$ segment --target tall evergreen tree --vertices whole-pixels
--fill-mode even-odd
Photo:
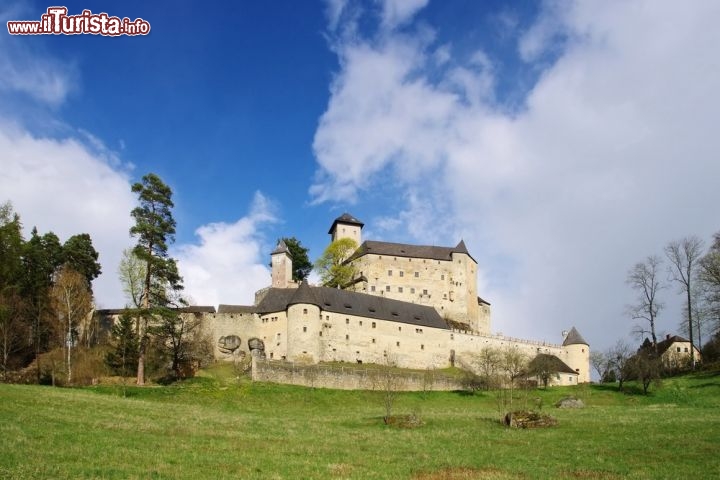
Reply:
[[[62,247],[58,238],[54,233],[49,232],[41,236],[37,233],[37,228],[33,228],[30,239],[23,246],[23,260],[24,274],[22,280],[23,296],[27,302],[31,326],[32,342],[36,359],[42,353],[48,350],[51,346],[54,320],[50,295],[54,274],[63,263]],[[40,373],[41,367],[38,360],[37,370],[38,382],[40,381]]]
[[[313,265],[308,256],[308,248],[303,247],[300,240],[299,240],[294,237],[286,237],[282,239],[288,248],[292,261],[292,279],[297,282],[302,282],[309,275],[313,268]]]
[[[138,325],[139,345],[137,380],[138,385],[144,385],[144,376],[145,358],[149,339],[148,322],[154,316],[167,316],[171,314],[168,310],[176,293],[182,289],[182,279],[179,274],[175,260],[168,256],[168,244],[174,241],[176,223],[171,211],[174,206],[172,199],[172,190],[156,175],[151,173],[144,176],[141,181],[132,185],[132,192],[138,194],[139,206],[132,210],[131,215],[136,223],[130,230],[130,235],[137,238],[137,243],[133,250],[136,257],[145,263],[146,268],[142,291]]]
[[[107,353],[105,361],[114,373],[125,377],[135,375],[138,362],[138,347],[137,336],[134,327],[134,318],[127,312],[120,316],[119,321],[112,326],[112,349]]]
[[[86,233],[71,236],[62,247],[63,258],[65,264],[74,270],[82,274],[85,278],[89,287],[91,288],[93,280],[97,278],[101,272],[101,266],[98,260],[99,255],[92,243],[90,235]]]

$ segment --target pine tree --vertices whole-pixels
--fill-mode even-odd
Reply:
[[[125,377],[135,375],[138,361],[138,346],[137,335],[134,328],[135,321],[130,313],[124,313],[115,324],[112,329],[113,348],[106,355],[105,362],[115,374]]]
[[[143,385],[145,361],[150,332],[148,328],[150,320],[154,317],[166,318],[173,314],[167,310],[173,305],[172,300],[182,288],[182,279],[179,274],[175,260],[168,256],[168,244],[174,241],[176,223],[170,210],[174,207],[172,200],[172,190],[156,175],[151,173],[144,176],[141,181],[132,185],[132,191],[138,195],[140,205],[131,211],[131,215],[135,220],[135,224],[130,230],[131,235],[139,240],[133,250],[136,257],[145,263],[146,267],[142,291],[138,325],[139,347],[137,377],[137,385]]]

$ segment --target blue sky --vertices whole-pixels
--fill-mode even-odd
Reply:
[[[333,0],[306,2],[65,2],[71,15],[86,9],[150,22],[153,31],[147,36],[112,38],[92,35],[15,37],[3,32],[0,42],[0,201],[11,200],[28,229],[53,230],[63,239],[77,232],[90,232],[100,252],[105,274],[94,283],[99,306],[116,307],[124,302],[115,274],[121,250],[133,243],[127,234],[134,199],[128,187],[148,171],[157,173],[174,189],[178,230],[173,253],[179,260],[189,296],[198,304],[251,303],[253,290],[268,284],[267,257],[279,236],[298,236],[314,260],[328,243],[327,228],[345,210],[366,222],[365,238],[453,246],[463,237],[479,266],[479,294],[493,303],[493,330],[516,336],[558,341],[559,331],[575,325],[590,342],[603,348],[631,332],[632,324],[623,311],[633,297],[624,282],[628,268],[673,240],[694,233],[707,241],[720,227],[711,207],[720,201],[717,123],[720,106],[718,61],[720,7],[713,2],[628,1],[624,2],[542,2],[383,0],[361,2]],[[1,20],[39,20],[50,3],[2,1]],[[663,291],[667,307],[660,317],[660,331],[675,332],[681,315],[674,286]]]

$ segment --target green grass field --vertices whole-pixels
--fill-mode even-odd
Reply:
[[[391,479],[479,479],[554,478],[606,479],[625,478],[720,478],[720,372],[668,379],[648,396],[617,393],[614,387],[598,385],[518,392],[516,405],[541,397],[545,411],[559,419],[556,428],[529,430],[507,429],[501,425],[493,393],[399,393],[394,412],[420,415],[425,425],[411,430],[385,426],[381,420],[384,413],[381,393],[337,391],[255,383],[236,379],[231,367],[217,367],[188,382],[165,387],[128,388],[126,397],[118,385],[70,389],[0,384],[0,478],[25,479],[46,478],[301,479],[348,478]],[[579,396],[588,406],[581,410],[557,410],[551,404],[568,394]]]

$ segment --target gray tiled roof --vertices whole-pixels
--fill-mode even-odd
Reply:
[[[534,366],[538,363],[544,360],[549,361],[553,371],[561,373],[565,373],[578,374],[577,372],[556,356],[548,354],[540,353],[535,356],[529,363],[529,370],[532,371]]]
[[[583,344],[589,346],[589,343],[582,337],[574,326],[573,326],[563,342],[563,346]]]
[[[255,313],[256,307],[254,306],[232,305],[220,304],[217,309],[217,313]]]
[[[216,311],[214,306],[189,306],[185,307],[181,307],[174,310],[184,313],[215,313]],[[137,309],[124,308],[122,309],[102,309],[96,310],[96,313],[103,315],[121,315],[127,311],[135,310]]]
[[[286,310],[289,305],[303,303],[315,305],[323,311],[364,317],[374,319],[445,329],[449,329],[447,324],[433,307],[414,304],[372,295],[326,287],[312,287],[304,282],[299,288],[291,289],[271,288],[263,300],[257,308],[258,313],[266,313],[282,311]]]
[[[285,253],[289,254],[290,253],[288,248],[286,244],[283,240],[279,240],[276,247],[271,253],[271,255],[281,253]]]
[[[384,255],[388,256],[418,258],[449,261],[452,260],[452,253],[462,253],[466,254],[475,261],[468,252],[463,240],[455,247],[427,246],[375,241],[368,240],[364,242],[350,258],[352,260],[368,254]]]
[[[361,229],[364,225],[364,223],[348,213],[344,213],[335,219],[328,232],[328,234],[332,234],[333,230],[338,223],[341,223],[359,226]]]

